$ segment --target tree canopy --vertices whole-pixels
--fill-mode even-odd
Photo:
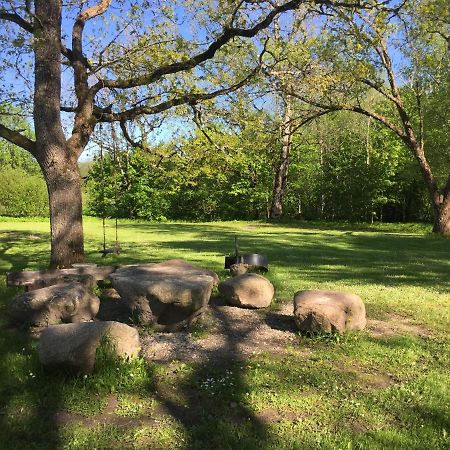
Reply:
[[[78,159],[89,144],[95,148],[104,137],[100,124],[120,135],[124,152],[113,163],[107,159],[101,173],[126,187],[120,215],[151,218],[190,214],[175,199],[184,196],[200,218],[238,217],[236,205],[252,217],[282,215],[284,201],[288,212],[318,211],[320,217],[345,217],[369,219],[382,215],[384,205],[401,205],[406,217],[407,191],[417,182],[417,173],[404,153],[406,147],[416,162],[432,206],[435,232],[450,233],[450,190],[448,132],[448,51],[449,47],[448,12],[444,0],[411,0],[396,2],[321,0],[250,1],[102,0],[64,3],[60,0],[4,0],[0,7],[0,71],[0,138],[29,152],[36,159],[46,183],[49,197],[53,266],[65,266],[83,260],[82,198]],[[189,136],[175,142],[169,138],[179,117],[194,119]],[[34,134],[28,133],[12,116],[32,117]],[[91,212],[113,215],[112,211],[91,203]],[[157,129],[166,134],[164,144],[154,141]],[[90,184],[98,183],[99,169],[94,166]],[[212,194],[207,185],[224,186]],[[339,194],[332,185],[344,181]],[[210,121],[201,115],[210,110]],[[153,197],[152,209],[144,206]],[[356,112],[362,120],[349,118]],[[307,170],[318,169],[315,177]]]

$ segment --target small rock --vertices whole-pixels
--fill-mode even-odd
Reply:
[[[248,264],[240,263],[235,263],[237,264],[232,264],[229,269],[231,274],[234,276],[245,274],[248,270],[249,267]]]
[[[130,358],[138,355],[140,350],[139,336],[137,330],[127,325],[116,322],[110,321],[106,322],[95,322],[75,324],[65,324],[50,326],[42,332],[38,348],[39,360],[47,370],[71,370],[87,374],[92,372],[95,366],[97,350],[103,338],[107,338],[111,351],[123,358]]]
[[[229,269],[231,274],[231,275],[235,276],[240,275],[251,272],[257,272],[261,271],[261,267],[244,263],[238,263],[231,265]]]
[[[16,296],[12,300],[9,307],[9,315],[13,321],[24,324],[28,326],[41,327],[45,327],[63,322],[67,323],[72,322],[83,322],[91,320],[95,317],[99,309],[100,302],[98,297],[93,294],[86,286],[78,282],[74,282],[66,284],[60,284],[27,292]]]
[[[355,294],[335,291],[308,290],[297,292],[294,297],[294,318],[299,330],[312,333],[323,332],[330,332],[334,331],[339,333],[352,330],[363,330],[366,324],[366,318],[365,307],[360,297]]]
[[[224,281],[219,284],[219,291],[228,303],[233,306],[238,306],[248,308],[262,308],[269,307],[274,295],[274,288],[271,282],[264,277],[260,275],[252,273],[246,273],[248,274],[239,275]]]

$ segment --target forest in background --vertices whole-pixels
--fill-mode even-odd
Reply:
[[[273,185],[281,147],[279,117],[257,109],[242,111],[242,105],[233,113],[233,126],[227,126],[223,119],[215,117],[200,129],[196,126],[188,136],[144,149],[132,146],[107,129],[98,141],[102,147],[103,159],[97,154],[92,161],[80,162],[80,168],[84,181],[84,211],[86,215],[151,220],[204,220],[269,219]],[[371,119],[349,112],[335,112],[313,121],[296,132],[293,138],[283,212],[284,219],[408,222],[432,222],[432,214],[428,195],[413,157],[403,143],[388,130]],[[0,199],[0,215],[16,217],[23,216],[48,216],[48,205],[46,187],[37,163],[26,151],[2,141],[0,145],[0,188],[3,194]],[[430,154],[437,160],[444,143],[434,141],[433,137],[444,130],[438,114],[428,130]],[[434,104],[439,102],[444,109],[448,97],[438,94],[429,97],[430,115],[435,111]]]
[[[92,161],[79,163],[83,180],[83,213],[92,216],[153,220],[186,220],[285,219],[410,222],[417,221],[434,223],[434,231],[446,231],[450,160],[448,43],[445,2],[439,0],[409,1],[394,9],[370,3],[362,8],[332,7],[327,11],[305,5],[283,18],[275,18],[270,28],[262,33],[258,40],[232,39],[227,50],[220,53],[215,63],[180,75],[161,97],[164,101],[155,109],[129,110],[132,118],[115,113],[110,117],[106,105],[89,143],[96,156]],[[48,215],[47,189],[39,165],[30,154],[10,143],[8,135],[0,143],[0,215],[17,217]],[[112,40],[102,56],[126,58],[128,65],[139,67],[161,56],[150,47],[128,55],[122,42]],[[33,139],[32,128],[18,107],[5,102],[0,105],[0,114],[5,125]],[[177,59],[183,42],[171,45],[170,40],[164,57]],[[256,60],[258,64],[245,78],[228,88],[222,87],[241,77],[243,68],[249,69]],[[127,104],[133,98],[120,95],[111,105]],[[159,12],[173,21],[177,8]],[[196,92],[211,86],[217,89],[210,95]],[[62,106],[67,119],[76,110]],[[182,87],[190,92],[177,98]],[[156,138],[161,129],[164,139]]]
[[[116,150],[115,159],[111,148],[105,150],[102,161],[98,156],[90,163],[80,163],[84,177],[85,202],[84,210],[87,215],[152,220],[180,219],[185,220],[205,220],[268,219],[275,171],[280,145],[276,122],[267,114],[255,113],[245,121],[239,135],[209,130],[213,144],[199,131],[192,138],[177,142],[169,142],[148,151],[128,146]],[[432,221],[428,197],[413,159],[403,144],[377,124],[347,113],[337,113],[308,126],[294,137],[283,216],[287,218],[362,221]],[[0,214],[7,216],[48,216],[48,208],[46,186],[37,164],[28,153],[2,141],[0,145],[0,180],[2,195],[0,201]],[[219,152],[215,145],[222,147]]]

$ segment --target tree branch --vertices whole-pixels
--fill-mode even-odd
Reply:
[[[355,112],[366,116],[371,117],[384,125],[396,134],[410,147],[411,145],[407,134],[403,132],[403,130],[391,122],[384,116],[359,106],[344,104],[334,104],[330,105],[315,101],[303,96],[302,96],[295,92],[290,92],[289,94],[301,100],[306,103],[326,111],[328,112],[339,111],[346,111]]]
[[[70,60],[74,69],[75,85],[77,96],[85,96],[88,89],[86,59],[83,54],[83,42],[82,44],[84,26],[87,21],[95,17],[104,13],[110,5],[112,0],[101,0],[98,4],[86,9],[79,14],[73,26],[72,35],[72,49],[70,54],[68,53],[69,60]]]
[[[30,152],[34,157],[36,149],[35,142],[25,136],[18,131],[12,130],[4,125],[0,124],[0,137],[5,139],[11,143],[16,145]]]
[[[21,28],[30,33],[34,33],[34,28],[33,24],[27,21],[17,14],[8,12],[5,10],[0,9],[0,20],[4,20],[15,23],[21,27]]]
[[[334,112],[330,110],[324,110],[320,111],[317,111],[313,113],[312,113],[307,117],[302,119],[293,129],[292,133],[294,133],[299,129],[313,120],[317,118],[332,112]]]
[[[398,98],[395,97],[388,92],[379,85],[372,81],[372,80],[364,78],[365,79],[360,79],[361,82],[372,88],[381,94],[389,100],[397,105],[399,105]]]
[[[201,114],[199,110],[194,106],[196,105],[192,105],[193,115],[193,121],[199,130],[213,147],[220,151],[223,151],[223,147],[222,149],[218,144],[217,145],[206,131],[203,126],[201,118]]]
[[[133,147],[138,148],[148,153],[159,157],[159,161],[153,166],[158,169],[160,165],[165,158],[169,158],[169,159],[177,154],[176,150],[167,156],[156,152],[154,149],[150,149],[143,141],[134,141],[127,130],[125,122],[120,122],[120,127],[122,131],[124,137],[126,141],[132,145]]]
[[[213,58],[218,50],[219,50],[234,38],[239,37],[251,38],[255,36],[262,30],[268,27],[278,14],[298,8],[305,0],[291,0],[276,7],[255,25],[250,28],[239,28],[231,26],[224,27],[218,38],[209,45],[207,49],[188,59],[165,65],[159,67],[152,72],[141,76],[114,80],[109,79],[101,80],[92,87],[97,92],[104,88],[126,89],[149,84],[156,82],[164,76],[190,70],[202,63]],[[324,0],[320,3],[333,4],[333,0]],[[351,4],[360,6],[359,2]],[[231,17],[233,18],[236,13],[236,10]]]
[[[163,112],[173,107],[185,104],[189,104],[193,105],[198,102],[211,99],[234,91],[245,85],[255,74],[259,69],[259,65],[245,78],[239,82],[229,87],[216,90],[211,92],[195,93],[188,93],[171,99],[152,106],[139,106],[116,113],[105,109],[96,108],[94,114],[96,115],[98,122],[111,122],[115,121],[124,122],[131,120],[140,115],[155,114]]]

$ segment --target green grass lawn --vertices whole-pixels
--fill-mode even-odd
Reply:
[[[299,336],[285,353],[277,355],[263,354],[223,366],[211,361],[195,363],[146,364],[141,358],[129,365],[102,359],[95,374],[86,378],[53,376],[42,373],[35,352],[36,342],[10,328],[6,319],[6,304],[16,291],[6,288],[4,274],[8,271],[45,268],[49,257],[48,221],[24,221],[0,220],[0,350],[0,448],[53,449],[103,448],[182,449],[343,449],[398,448],[419,449],[450,448],[450,239],[428,234],[429,227],[417,225],[394,225],[360,226],[307,223],[277,225],[254,222],[232,222],[201,224],[120,222],[119,234],[123,253],[102,259],[97,252],[101,247],[102,232],[100,220],[87,218],[85,224],[87,260],[101,264],[123,264],[181,258],[214,270],[223,278],[227,275],[223,268],[224,255],[232,253],[234,236],[239,235],[242,253],[263,253],[269,257],[270,271],[267,275],[276,287],[276,304],[290,301],[297,290],[314,288],[346,290],[359,294],[366,304],[368,318],[389,326],[399,322],[408,324],[394,333],[376,334],[368,332],[311,339]],[[107,235],[113,240],[114,230],[110,222]]]

